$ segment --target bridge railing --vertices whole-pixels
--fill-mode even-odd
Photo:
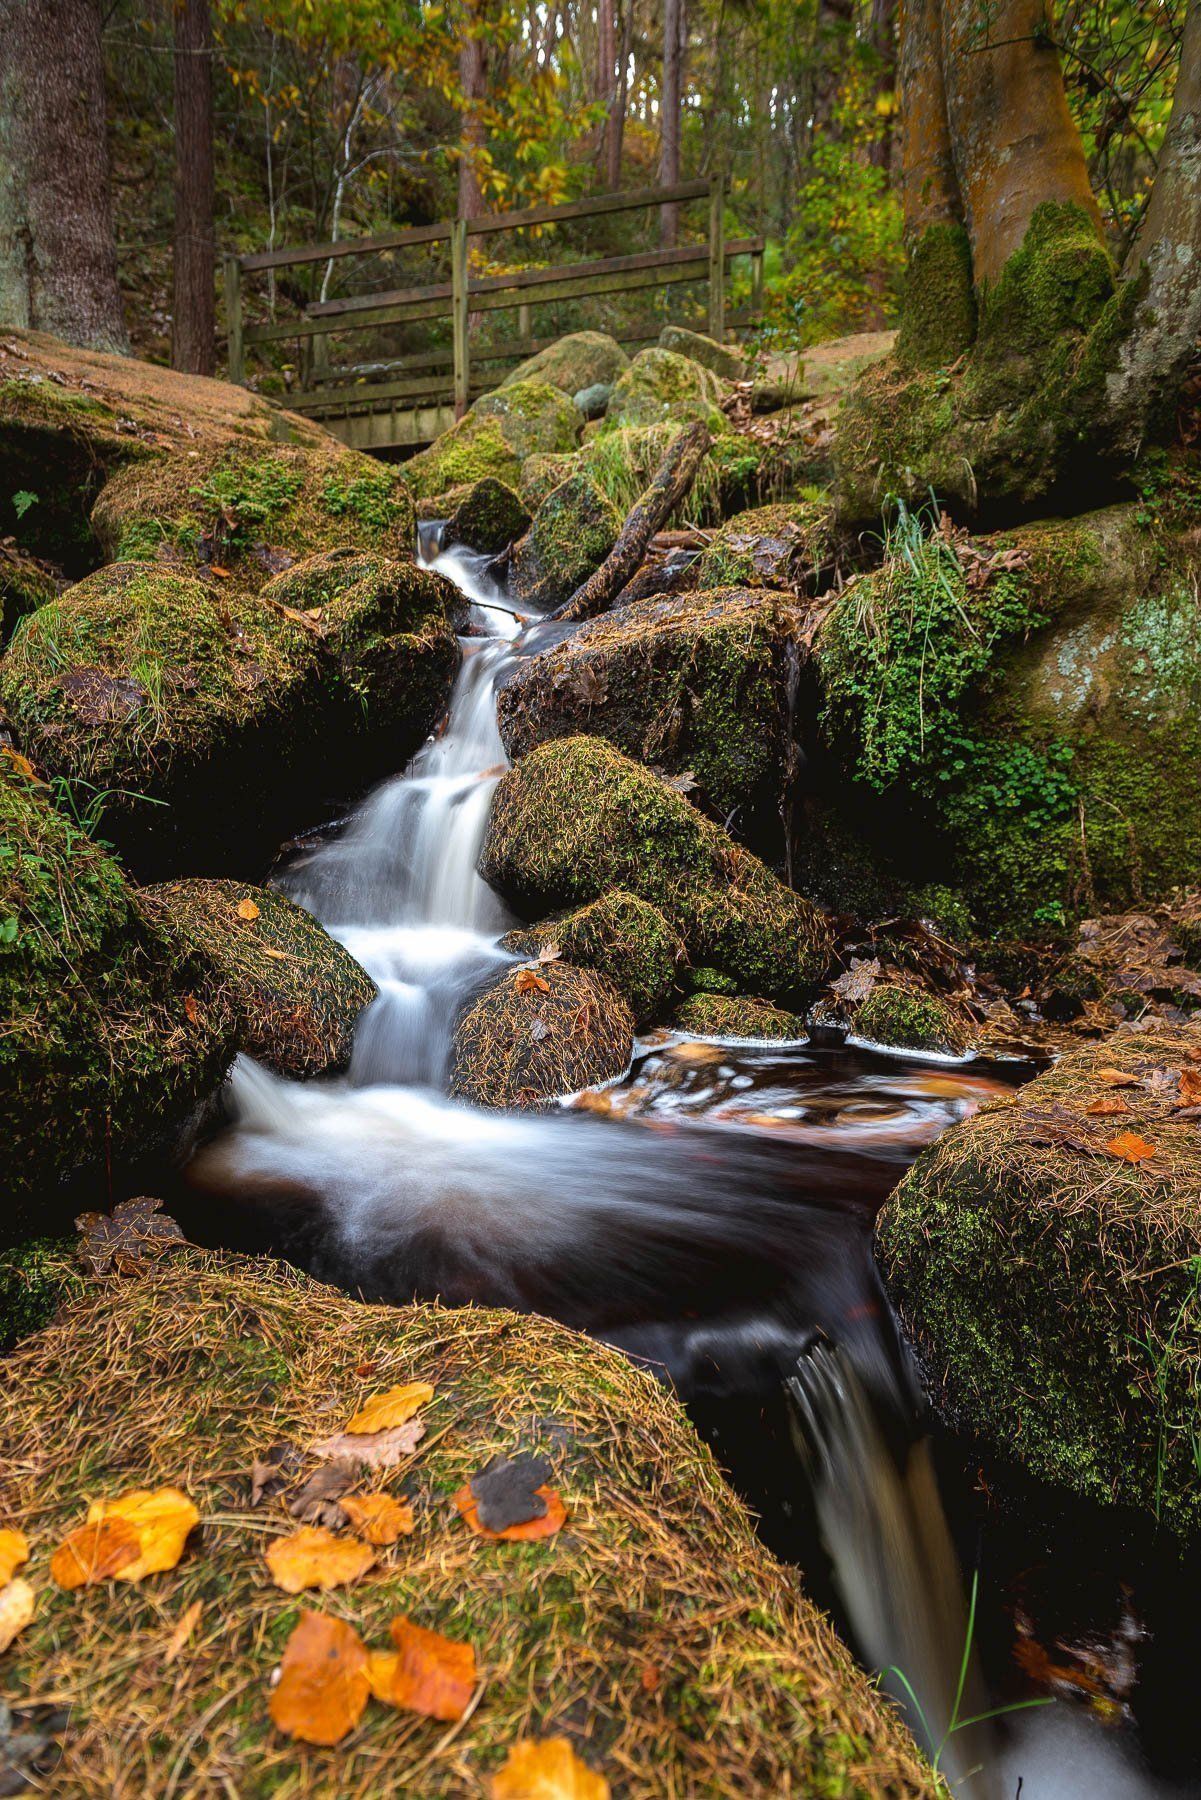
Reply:
[[[227,257],[225,266],[230,380],[245,381],[247,353],[280,343],[296,343],[303,385],[286,397],[291,408],[325,418],[333,426],[354,414],[446,411],[458,417],[474,397],[503,378],[492,366],[528,356],[552,341],[531,335],[532,311],[542,304],[706,282],[708,333],[720,341],[733,318],[726,307],[726,274],[735,257],[750,259],[752,315],[758,312],[762,294],[763,239],[726,239],[724,232],[725,181],[720,177],[405,229],[392,233]],[[490,274],[471,273],[471,242],[495,234],[708,200],[708,222],[704,241],[673,248]],[[352,259],[371,259],[372,267],[410,249],[449,245],[450,280],[405,287],[387,287],[331,299],[302,299],[293,317],[246,326],[247,281],[255,277]],[[332,367],[329,357],[331,339],[449,319],[451,345]],[[519,315],[515,338],[502,343],[473,343],[470,317],[514,311]],[[387,442],[388,425],[381,419],[382,430],[358,432],[363,442]],[[418,441],[425,433],[411,422],[392,442]],[[627,344],[650,341],[626,336]]]

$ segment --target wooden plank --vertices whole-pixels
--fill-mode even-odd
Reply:
[[[467,255],[467,220],[456,220],[452,237],[452,324],[453,346],[453,392],[456,418],[461,418],[468,405],[469,365],[469,334],[468,330],[469,278]]]
[[[711,182],[709,234],[709,266],[708,270],[709,336],[719,343],[723,342],[725,326],[724,307],[725,252],[724,233],[724,203],[725,197],[724,178],[719,173]]]
[[[478,235],[533,226],[549,225],[674,202],[683,202],[704,198],[710,189],[708,181],[701,179],[678,184],[668,188],[650,187],[586,200],[533,207],[505,214],[481,216],[468,221],[468,234]]]
[[[237,257],[227,256],[224,260],[225,293],[227,324],[227,352],[228,378],[231,383],[242,384],[245,379],[244,341],[240,273]]]
[[[348,256],[375,254],[416,245],[446,240],[451,236],[452,222],[444,221],[426,226],[404,228],[395,232],[368,237],[347,237],[331,242],[286,247],[278,250],[246,254],[238,259],[242,271],[246,273],[343,258]]]

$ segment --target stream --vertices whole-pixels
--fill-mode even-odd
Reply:
[[[473,604],[445,729],[335,831],[289,863],[278,885],[324,922],[373,976],[380,993],[360,1024],[346,1077],[297,1085],[241,1057],[228,1084],[226,1128],[198,1151],[187,1170],[181,1222],[197,1240],[273,1251],[364,1298],[399,1303],[421,1296],[534,1309],[614,1343],[670,1379],[778,1552],[803,1566],[807,1591],[831,1609],[867,1667],[880,1670],[959,1793],[988,1800],[1110,1800],[1201,1794],[1165,1726],[1154,1755],[1139,1737],[1137,1703],[1115,1704],[1106,1729],[1095,1696],[1042,1670],[1014,1678],[1015,1584],[1039,1561],[1039,1546],[982,1535],[970,1470],[955,1470],[956,1446],[931,1436],[914,1370],[875,1272],[870,1239],[877,1207],[922,1146],[984,1099],[1030,1074],[1029,1066],[941,1061],[850,1048],[713,1044],[664,1031],[642,1038],[623,1080],[546,1115],[485,1113],[445,1097],[453,1024],[466,999],[512,959],[498,941],[514,920],[475,870],[493,792],[506,760],[496,724],[495,686],[548,628],[518,622],[474,555],[439,552],[427,527],[421,549]],[[1062,1630],[1128,1647],[1150,1635],[1135,1578],[1127,1611],[1115,1610],[1117,1548],[1110,1587],[1072,1614]],[[950,1734],[958,1687],[958,1720],[1054,1694],[1053,1702]],[[986,1566],[967,1657],[969,1589],[960,1570]]]

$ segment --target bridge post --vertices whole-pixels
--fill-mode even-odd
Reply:
[[[243,384],[245,376],[240,262],[236,256],[227,255],[224,260],[225,293],[227,324],[227,350],[228,378],[231,383]]]
[[[709,256],[708,286],[709,302],[709,336],[719,343],[724,341],[725,323],[725,270],[724,215],[725,185],[724,173],[719,171],[710,181]]]
[[[469,397],[469,344],[467,222],[464,217],[452,222],[451,239],[453,372],[453,393],[455,417],[460,419],[467,409]]]

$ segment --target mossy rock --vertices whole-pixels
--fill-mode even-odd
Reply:
[[[189,1013],[185,998],[199,983],[199,971],[186,956],[169,961],[141,920],[119,867],[84,831],[52,806],[46,789],[0,756],[0,997],[0,1134],[5,1146],[7,1202],[0,1220],[0,1241],[20,1236],[36,1212],[40,1229],[46,1229],[43,1207],[61,1181],[81,1171],[128,1163],[173,1140],[196,1107],[220,1085],[234,1049],[222,1021]]]
[[[634,1015],[614,984],[597,971],[558,961],[508,971],[461,1014],[453,1031],[451,1095],[487,1108],[542,1108],[565,1096],[621,1075],[628,1065],[633,1045]]]
[[[670,420],[662,423],[614,428],[607,422],[574,453],[531,457],[523,467],[520,491],[524,503],[533,513],[554,488],[576,471],[586,471],[625,518],[660,468],[681,426]],[[777,499],[795,487],[797,478],[788,437],[772,440],[736,433],[723,427],[716,435],[683,502],[666,523],[670,526],[689,524],[716,525],[733,512]]]
[[[283,1076],[298,1080],[340,1072],[349,1065],[356,1023],[377,992],[374,981],[318,921],[278,891],[230,881],[189,880],[140,890],[137,908],[160,938],[193,954],[205,977],[195,1001],[228,1024],[238,1048]]]
[[[1019,1093],[955,1126],[921,1156],[887,1203],[878,1224],[878,1253],[891,1291],[921,1351],[937,1403],[964,1426],[1016,1458],[1039,1479],[1060,1484],[1092,1500],[1140,1507],[1183,1536],[1201,1528],[1201,1486],[1195,1456],[1201,1360],[1201,1134],[1178,1112],[1177,1071],[1196,1067],[1201,1031],[1158,1028],[1076,1049]],[[1135,1163],[1105,1148],[1126,1132],[1155,1153]],[[1118,1097],[1130,1109],[1118,1116],[1093,1116],[1090,1105]],[[1133,1078],[1131,1085],[1115,1085],[1111,1070]]]
[[[670,424],[678,428],[692,420],[704,420],[716,434],[730,429],[719,405],[724,391],[719,377],[690,358],[656,347],[641,350],[615,383],[606,413],[604,434],[623,427]]]
[[[45,563],[7,545],[0,544],[0,645],[7,643],[21,618],[57,597],[61,585]]]
[[[1027,931],[1165,892],[1201,867],[1201,609],[1197,593],[1198,552],[1191,536],[1163,530],[1146,507],[1127,505],[951,544],[936,535],[852,582],[835,603],[816,637],[816,660],[826,699],[823,725],[835,759],[865,795],[876,796],[876,830],[903,829],[926,863],[923,875],[961,890],[975,916],[990,927]]]
[[[620,607],[589,621],[552,649],[519,661],[498,695],[498,721],[508,754],[521,757],[539,743],[587,730],[641,761],[693,778],[699,799],[719,818],[733,821],[739,835],[777,846],[790,775],[791,715],[789,685],[801,623],[798,610],[780,595],[751,588],[668,595]]]
[[[630,364],[630,358],[614,338],[602,332],[586,330],[567,335],[527,359],[506,377],[504,387],[529,380],[548,383],[571,396],[595,384],[612,384]]]
[[[518,603],[538,611],[548,611],[565,601],[599,568],[612,549],[622,525],[622,517],[591,476],[581,470],[571,475],[556,487],[538,507],[527,533],[515,544],[509,567],[509,585]]]
[[[746,358],[738,349],[718,342],[709,336],[675,325],[667,325],[661,330],[658,342],[661,349],[684,356],[708,369],[723,379],[730,381],[739,381],[746,375]]]
[[[394,768],[422,740],[444,701],[459,653],[446,613],[449,583],[414,564],[334,552],[301,563],[256,595],[214,588],[170,567],[126,562],[101,569],[22,622],[0,669],[0,698],[28,753],[48,775],[64,777],[140,873],[154,875],[241,866],[316,804],[304,783],[369,777],[386,755]]]
[[[456,485],[493,477],[519,490],[522,466],[530,456],[568,452],[576,446],[584,418],[570,397],[545,380],[530,379],[504,386],[479,398],[466,414],[436,441],[401,466],[402,477],[417,499],[446,491]]]
[[[0,1251],[0,1355],[11,1349],[13,1345],[48,1324],[63,1304],[83,1292],[84,1282],[71,1239],[38,1237]]]
[[[597,737],[552,740],[531,752],[498,783],[480,864],[481,874],[531,917],[588,902],[619,886],[657,907],[681,935],[694,961],[713,964],[738,977],[747,989],[775,998],[809,990],[820,978],[830,951],[830,930],[821,915],[665,782]]]
[[[536,957],[547,951],[557,951],[571,964],[597,970],[612,982],[631,1008],[636,1024],[644,1024],[658,1012],[669,994],[685,949],[679,936],[657,908],[627,891],[615,889],[570,913],[510,932],[502,941],[503,947],[522,957]]]
[[[700,991],[694,994],[679,1007],[673,1021],[676,1027],[695,1036],[740,1041],[789,1041],[803,1039],[806,1034],[804,1021],[800,1016],[777,1008],[769,1002],[749,996]]]
[[[732,587],[769,588],[799,593],[814,591],[834,559],[836,543],[831,506],[822,501],[804,501],[746,510],[722,525],[702,551],[697,563],[697,586],[701,589]]]
[[[0,1400],[0,1516],[29,1535],[38,1613],[5,1657],[5,1695],[19,1716],[21,1699],[86,1684],[92,1728],[68,1728],[52,1781],[56,1800],[83,1800],[121,1788],[149,1795],[174,1770],[180,1794],[204,1791],[219,1731],[222,1778],[243,1799],[360,1791],[383,1797],[483,1793],[517,1739],[560,1735],[621,1794],[838,1794],[842,1800],[945,1800],[946,1789],[919,1755],[896,1713],[801,1590],[797,1572],[772,1558],[671,1392],[613,1349],[540,1318],[483,1308],[369,1307],[277,1264],[183,1249],[150,1264],[137,1280],[101,1280],[51,1328],[20,1346],[6,1365]],[[249,1510],[249,1470],[273,1442],[299,1447],[302,1480],[321,1466],[310,1450],[376,1390],[413,1379],[433,1385],[425,1439],[404,1475],[383,1482],[412,1502],[418,1535],[335,1600],[312,1595],[308,1607],[271,1586],[262,1557],[267,1537],[294,1529],[282,1495]],[[444,1724],[370,1702],[357,1729],[334,1750],[310,1748],[275,1731],[268,1712],[273,1670],[302,1609],[337,1613],[373,1648],[385,1645],[397,1615],[473,1646],[484,1697],[450,1740]],[[51,1550],[82,1520],[86,1502],[157,1485],[183,1485],[206,1520],[227,1521],[197,1533],[173,1574],[61,1592],[45,1575]],[[563,1530],[538,1545],[491,1544],[471,1535],[449,1500],[495,1454],[544,1453],[569,1516]],[[166,1666],[164,1604],[172,1625],[198,1602],[214,1628],[194,1631]],[[640,1667],[663,1672],[649,1701],[614,1706]]]
[[[468,485],[456,494],[454,506],[446,520],[441,540],[444,550],[460,545],[480,553],[497,556],[527,532],[531,516],[513,488],[491,476]]]
[[[855,1035],[876,1045],[954,1055],[960,1054],[967,1048],[969,1033],[964,1017],[938,994],[915,983],[890,980],[876,981],[868,996],[851,1010],[850,1023]]]

